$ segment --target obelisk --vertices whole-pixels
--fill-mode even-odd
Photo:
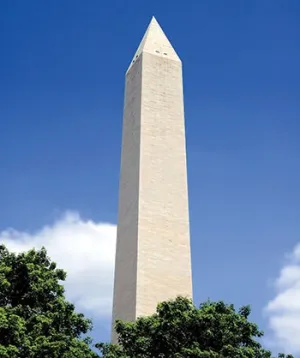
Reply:
[[[192,298],[192,282],[188,199],[185,130],[182,71],[182,63],[154,16],[130,64],[126,74],[121,163],[117,236],[113,305],[113,326],[116,319],[133,321],[140,316],[150,315],[155,312],[156,306],[160,302],[174,298],[179,295]],[[116,335],[113,328],[112,341],[116,343]]]

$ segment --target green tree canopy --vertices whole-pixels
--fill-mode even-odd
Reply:
[[[107,358],[126,358],[151,358],[155,357],[168,358],[269,358],[273,355],[261,346],[257,339],[263,336],[263,332],[259,330],[257,325],[248,321],[250,310],[249,306],[242,307],[237,313],[233,305],[227,305],[222,302],[204,302],[199,308],[195,307],[189,299],[179,297],[175,300],[158,304],[156,315],[140,318],[134,323],[116,322],[116,330],[119,336],[119,347],[110,345],[100,344],[99,348]],[[278,357],[284,358],[285,354],[279,354]],[[293,358],[289,354],[286,358]]]
[[[119,345],[103,344],[96,345],[101,353],[97,354],[91,349],[91,338],[83,338],[92,328],[91,321],[85,318],[83,314],[76,313],[74,306],[66,300],[62,283],[66,277],[66,272],[57,268],[48,256],[45,249],[35,250],[19,254],[10,253],[4,246],[0,244],[0,358],[168,358],[271,358],[271,353],[263,348],[257,340],[263,334],[254,323],[247,321],[251,310],[247,305],[236,312],[233,305],[227,305],[222,302],[205,302],[197,309],[190,300],[180,297],[172,301],[160,303],[155,314],[149,317],[139,318],[135,323],[117,322],[116,329],[119,336]],[[278,357],[285,358],[284,354]]]
[[[57,269],[55,263],[50,261],[44,248],[39,251],[32,250],[18,255],[9,252],[4,246],[0,244],[0,358],[94,358],[98,357],[89,346],[90,338],[80,338],[92,328],[91,321],[85,319],[83,315],[75,313],[74,306],[65,299],[63,286],[59,282],[65,280],[66,274],[63,270]]]

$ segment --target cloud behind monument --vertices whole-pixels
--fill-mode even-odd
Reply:
[[[287,255],[286,260],[281,269],[274,283],[275,289],[275,295],[268,303],[265,309],[268,319],[269,327],[272,333],[265,338],[273,345],[291,352],[295,354],[300,354],[300,287],[300,243],[298,243],[290,254]]]
[[[17,252],[27,251],[34,247],[38,249],[45,246],[51,259],[57,263],[59,268],[62,268],[67,271],[67,279],[65,285],[67,298],[76,304],[77,309],[95,317],[110,317],[111,313],[113,278],[113,270],[115,255],[115,248],[116,226],[108,223],[95,222],[91,220],[85,220],[76,212],[68,211],[51,225],[47,225],[33,233],[29,233],[10,229],[0,232],[0,242],[5,244],[10,251]]]

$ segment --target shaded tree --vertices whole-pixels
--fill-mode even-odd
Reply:
[[[19,254],[10,253],[5,246],[1,245],[0,250],[0,358],[95,358],[99,356],[92,351],[89,345],[91,341],[90,338],[82,338],[92,327],[91,321],[87,319],[81,314],[76,313],[74,306],[65,299],[63,285],[59,282],[65,280],[66,274],[63,270],[57,269],[55,263],[50,261],[44,248],[38,251],[34,250]]]
[[[272,358],[271,352],[264,349],[257,339],[263,336],[263,332],[259,330],[258,326],[248,320],[251,311],[249,306],[245,306],[236,311],[233,305],[227,305],[223,302],[205,302],[197,309],[189,299],[179,297],[175,300],[160,303],[155,314],[149,317],[143,317],[132,323],[117,321],[115,326],[119,337],[119,346],[104,344],[97,345],[104,357],[109,358],[130,358],[151,358],[155,357],[168,358]],[[278,357],[285,358],[285,354],[279,354]],[[286,358],[293,358],[289,354]]]
[[[91,348],[92,340],[85,335],[92,329],[92,322],[76,311],[74,305],[65,299],[63,283],[67,274],[56,267],[55,263],[50,260],[45,249],[35,250],[19,254],[10,253],[5,246],[0,245],[0,358],[7,358],[170,358],[272,358],[271,352],[264,349],[258,340],[263,334],[256,324],[249,322],[250,306],[244,306],[237,312],[233,305],[227,305],[222,302],[205,302],[197,309],[189,299],[179,297],[172,301],[160,303],[155,314],[151,316],[140,318],[135,322],[116,322],[116,330],[119,336],[119,345],[97,344],[100,353],[96,354]],[[293,358],[280,353],[279,358]]]

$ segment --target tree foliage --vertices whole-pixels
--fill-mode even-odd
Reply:
[[[75,312],[74,306],[65,299],[63,285],[59,282],[65,280],[66,274],[63,270],[57,269],[55,263],[50,261],[44,248],[38,251],[33,250],[17,255],[8,251],[2,244],[0,250],[0,358],[94,358],[98,356],[89,348],[90,338],[80,338],[92,328],[91,322],[82,315]]]
[[[139,318],[135,323],[116,322],[116,330],[119,336],[119,347],[107,345],[99,345],[100,350],[102,349],[103,355],[108,358],[151,358],[155,357],[166,358],[268,358],[272,357],[271,351],[265,350],[257,340],[263,335],[256,324],[249,322],[248,318],[251,311],[249,306],[244,306],[237,313],[233,305],[227,305],[222,302],[213,302],[207,301],[196,308],[189,299],[179,297],[175,300],[158,304],[156,313],[152,316]],[[285,354],[279,354],[278,357],[285,358]],[[293,358],[289,354],[286,358]]]
[[[258,340],[263,334],[254,323],[249,322],[250,306],[244,306],[237,313],[232,305],[227,305],[222,302],[205,302],[197,309],[190,300],[180,297],[172,301],[160,303],[155,314],[151,316],[140,318],[134,323],[117,321],[116,326],[119,339],[119,345],[103,344],[96,345],[100,353],[96,354],[91,348],[91,339],[87,337],[83,338],[92,328],[92,323],[81,314],[75,312],[75,306],[66,300],[62,283],[66,277],[66,273],[56,267],[55,263],[50,260],[45,249],[18,254],[10,253],[4,246],[0,244],[0,358],[163,358],[271,358],[271,353],[263,348]],[[280,358],[292,358],[281,353]]]

